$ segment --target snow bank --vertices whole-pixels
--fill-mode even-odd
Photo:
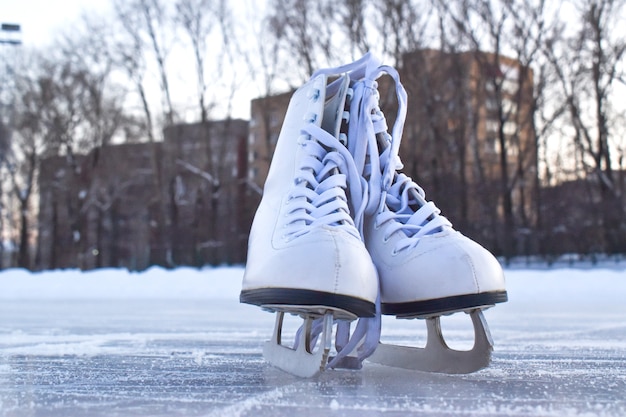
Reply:
[[[22,269],[12,269],[0,271],[0,299],[150,299],[196,299],[219,298],[238,298],[244,269],[240,267],[223,267],[196,269],[192,268],[179,268],[171,270],[154,267],[142,272],[131,272],[121,269],[102,269],[90,271],[70,270],[58,270],[33,273]]]
[[[583,312],[590,312],[610,309],[625,305],[623,301],[626,297],[626,269],[596,267],[592,268],[586,267],[582,269],[572,268],[540,269],[509,269],[505,270],[507,292],[509,296],[509,303],[503,305],[513,309],[518,307],[521,311],[569,308]]]
[[[58,270],[33,273],[25,270],[15,269],[0,271],[0,299],[206,299],[210,298],[227,299],[238,299],[244,267],[179,268],[171,270],[154,267],[142,272],[131,272],[121,269],[103,269],[90,271],[70,270]],[[583,304],[592,299],[598,302],[623,300],[626,295],[626,269],[616,268],[587,268],[523,269],[515,268],[505,270],[510,301],[520,300],[547,299],[556,302],[575,302]]]

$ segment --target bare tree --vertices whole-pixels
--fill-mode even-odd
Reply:
[[[291,70],[305,70],[299,76],[298,82],[306,79],[317,69],[327,65],[341,55],[337,37],[341,33],[334,24],[335,20],[335,2],[327,0],[271,0],[269,7],[271,16],[269,23],[276,39],[280,41],[289,58],[283,65]]]
[[[594,178],[598,188],[601,201],[600,218],[596,219],[598,228],[604,230],[605,250],[610,252],[623,251],[626,246],[626,228],[624,202],[624,190],[620,189],[613,166],[615,162],[613,154],[623,141],[622,136],[612,130],[613,121],[616,116],[612,111],[611,102],[616,85],[623,76],[623,64],[626,51],[626,38],[618,28],[623,20],[625,11],[623,2],[610,0],[596,1],[581,1],[573,2],[578,16],[577,25],[571,36],[563,36],[547,46],[546,51],[557,77],[568,115],[567,121],[570,126],[571,136],[580,156],[578,160],[584,171]]]
[[[249,47],[243,51],[250,76],[260,97],[268,98],[275,94],[278,88],[277,83],[284,79],[285,68],[280,64],[283,62],[282,37],[286,35],[281,31],[275,31],[272,27],[273,16],[268,11],[260,20],[256,20],[262,12],[257,9],[251,9],[248,14],[248,27],[253,30]],[[253,102],[252,107],[250,137],[249,142],[263,141],[263,154],[254,155],[255,163],[262,163],[264,171],[268,169],[275,145],[274,135],[271,128],[275,110],[268,106],[262,105],[255,108]],[[255,185],[252,181],[251,185],[256,186],[263,184]]]
[[[537,149],[534,135],[533,74],[531,67],[541,41],[537,36],[542,30],[531,25],[541,25],[543,16],[541,5],[536,7],[528,2],[525,6],[518,2],[498,2],[486,0],[462,0],[454,3],[438,2],[443,14],[463,35],[472,50],[478,73],[478,98],[485,110],[482,122],[487,134],[486,142],[493,141],[492,151],[497,155],[499,169],[497,175],[499,184],[497,193],[502,209],[502,231],[499,235],[500,252],[511,257],[516,251],[515,242],[519,234],[528,230],[532,208],[527,206],[528,197],[526,193],[537,185],[536,155]],[[491,157],[474,147],[477,162]],[[488,201],[494,201],[487,196],[481,196]],[[506,54],[513,55],[513,61]],[[528,37],[520,40],[520,36]]]
[[[174,123],[174,111],[169,86],[169,81],[166,68],[166,61],[167,50],[161,29],[167,25],[167,19],[165,5],[159,0],[140,0],[137,4],[139,11],[143,16],[143,26],[148,36],[157,64],[159,74],[160,84],[162,90],[164,102],[166,123],[170,125]]]
[[[10,155],[10,161],[8,165],[8,171],[10,178],[12,195],[18,203],[19,225],[17,266],[23,268],[30,269],[31,265],[30,252],[30,220],[32,216],[32,198],[36,191],[36,175],[44,144],[44,139],[37,123],[32,120],[33,115],[28,115],[17,122],[16,129],[19,133],[14,136],[13,151]]]
[[[564,102],[555,99],[555,74],[545,54],[545,45],[560,35],[557,16],[560,9],[560,2],[547,2],[543,0],[519,0],[505,2],[505,10],[510,17],[511,25],[510,30],[512,35],[505,46],[516,60],[521,64],[517,78],[518,90],[511,98],[516,111],[511,111],[511,106],[505,106],[509,109],[506,119],[511,120],[516,128],[513,137],[515,144],[519,149],[517,156],[515,181],[522,182],[516,200],[518,206],[516,212],[519,244],[524,245],[517,250],[524,254],[534,251],[546,249],[541,247],[553,236],[552,229],[558,222],[554,215],[543,210],[541,187],[550,184],[554,167],[550,153],[551,143],[556,127],[556,123],[565,110]],[[533,132],[534,140],[528,141],[520,140],[524,131]],[[543,212],[547,215],[546,220],[542,219]],[[528,204],[529,200],[535,202],[532,206]]]
[[[218,22],[216,20],[216,1],[212,0],[181,0],[176,4],[177,18],[191,42],[194,57],[197,80],[197,96],[201,122],[207,122],[209,109],[206,101],[207,83],[205,77],[205,67],[206,55],[208,51],[208,39]]]
[[[40,163],[43,157],[64,152],[72,161],[77,148],[82,145],[74,140],[73,134],[78,128],[82,119],[79,114],[82,92],[78,92],[78,83],[70,77],[71,69],[69,65],[57,65],[41,60],[37,69],[41,72],[25,72],[19,80],[20,85],[17,106],[16,140],[13,144],[13,163],[21,168],[11,170],[14,196],[19,202],[21,214],[19,243],[20,251],[18,263],[23,267],[29,268],[28,250],[30,233],[28,219],[31,214],[31,200]],[[77,230],[77,223],[73,228]]]
[[[345,31],[350,44],[351,56],[356,59],[371,49],[371,45],[369,37],[369,29],[367,23],[369,19],[368,10],[368,5],[369,1],[365,0],[349,0],[337,3],[337,16],[339,27]]]
[[[16,120],[14,140],[11,147],[9,167],[13,195],[19,205],[19,237],[18,266],[26,268],[31,268],[29,253],[30,249],[30,225],[29,220],[33,214],[32,207],[32,198],[35,193],[37,176],[40,162],[43,157],[63,152],[71,157],[82,142],[74,140],[74,134],[78,131],[83,119],[80,113],[85,98],[79,78],[85,77],[80,71],[74,73],[71,65],[66,63],[60,65],[40,59],[36,62],[40,66],[35,66],[36,70],[24,70],[18,80],[18,93],[16,103]]]
[[[8,176],[7,169],[7,162],[10,149],[11,139],[13,128],[13,118],[16,65],[21,54],[18,45],[14,45],[10,48],[0,48],[0,270],[5,265],[5,247],[7,242],[5,232],[7,230],[6,226],[10,218],[9,208],[11,206],[7,200],[9,194],[7,187],[10,187],[6,180]]]
[[[155,55],[160,77],[161,94],[165,103],[164,108],[164,118],[167,124],[172,125],[174,121],[174,115],[169,90],[169,83],[165,66],[165,55],[161,39],[158,34],[157,23],[165,19],[163,5],[157,1],[137,0],[127,4],[118,0],[115,4],[115,13],[123,33],[115,40],[114,55],[118,66],[124,69],[127,75],[132,81],[140,100],[146,124],[146,131],[152,151],[151,160],[154,182],[154,199],[149,203],[155,207],[157,229],[156,240],[153,244],[152,262],[156,264],[172,265],[170,236],[171,220],[168,212],[166,192],[166,180],[156,144],[157,140],[155,131],[156,127],[151,103],[149,99],[145,79],[149,65],[147,61],[148,51],[153,51]]]
[[[436,11],[429,2],[418,0],[377,0],[373,2],[376,14],[375,25],[383,45],[382,55],[392,57],[396,65],[402,64],[402,54],[419,49],[430,43],[427,37],[432,34],[431,25]]]
[[[37,186],[38,182],[52,180],[48,177],[40,178],[41,161],[58,156],[62,156],[63,173],[69,183],[81,176],[81,166],[78,160],[80,154],[109,143],[127,118],[122,114],[123,91],[112,82],[110,57],[106,48],[96,42],[105,37],[96,34],[103,28],[91,25],[91,30],[86,32],[94,36],[65,37],[55,42],[54,47],[44,51],[31,51],[31,58],[20,68],[16,93],[15,140],[11,143],[9,163],[13,197],[20,207],[18,243],[20,247],[18,259],[21,266],[28,267],[34,266],[28,255],[33,238],[30,220],[39,213],[33,205],[33,198],[36,192],[40,192],[40,207],[46,208],[47,202]],[[69,229],[63,232],[76,237],[65,251],[79,254],[84,248],[79,235],[81,228],[81,199],[76,197],[80,189],[56,189],[56,199],[64,201],[71,220]],[[81,266],[75,263],[65,266]]]
[[[122,60],[127,60],[125,67],[138,90],[144,105],[144,112],[149,103],[144,84],[144,76],[151,63],[147,60],[152,57],[157,70],[165,123],[172,125],[175,121],[175,112],[171,98],[169,78],[167,64],[167,57],[170,47],[167,29],[171,19],[165,4],[158,0],[134,0],[130,2],[124,2],[115,0],[114,4],[116,23],[119,23],[121,34],[117,34],[117,54],[122,56]]]

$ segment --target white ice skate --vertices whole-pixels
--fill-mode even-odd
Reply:
[[[313,376],[326,368],[331,352],[333,323],[341,321],[336,350],[341,351],[345,344],[347,323],[359,317],[375,317],[378,292],[378,281],[375,268],[362,240],[359,230],[363,224],[355,224],[351,214],[351,208],[363,213],[364,182],[356,169],[352,157],[340,140],[339,130],[341,126],[349,80],[344,76],[327,85],[327,76],[321,75],[313,78],[294,93],[288,108],[265,184],[262,200],[257,210],[250,233],[248,256],[240,298],[241,302],[257,305],[278,314],[273,337],[264,347],[264,356],[268,362],[292,374],[303,377]],[[292,347],[282,344],[283,313],[297,314],[305,320]],[[351,347],[338,354],[334,363],[341,365],[341,357],[351,352]]]
[[[368,248],[380,274],[382,313],[394,315],[399,318],[426,318],[428,334],[426,346],[421,348],[380,344],[370,360],[381,364],[424,371],[450,373],[470,373],[489,366],[493,344],[482,309],[507,300],[503,274],[497,260],[481,246],[454,230],[449,222],[441,216],[433,203],[424,201],[423,191],[407,177],[397,173],[393,184],[384,197],[380,210],[366,220],[366,240]],[[455,350],[448,347],[441,332],[440,316],[455,312],[465,312],[470,314],[474,330],[474,346],[468,351]]]
[[[353,95],[350,110],[348,141],[350,151],[369,185],[364,231],[366,245],[378,271],[381,289],[381,309],[383,314],[395,315],[399,318],[421,318],[427,320],[428,337],[426,347],[420,348],[380,344],[369,360],[386,365],[432,372],[467,373],[486,367],[490,361],[493,344],[482,310],[487,307],[507,300],[502,269],[496,259],[485,249],[453,229],[434,204],[425,200],[423,190],[405,175],[396,171],[402,168],[398,153],[406,112],[406,93],[400,82],[398,73],[391,67],[377,65],[377,61],[368,55],[352,66],[351,72]],[[474,347],[468,351],[453,350],[447,346],[441,333],[440,316],[464,311],[471,315],[475,336]],[[376,79],[385,72],[395,80],[399,107],[391,135],[387,134],[387,124],[379,107]],[[328,74],[334,70],[323,70]]]

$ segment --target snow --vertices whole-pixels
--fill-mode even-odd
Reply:
[[[101,269],[83,272],[79,270],[59,270],[34,273],[20,269],[0,271],[0,299],[28,299],[35,300],[46,299],[55,300],[70,299],[171,299],[237,299],[240,289],[243,269],[226,267],[197,269],[191,268],[178,268],[174,270],[153,267],[143,272],[131,272],[120,269]]]
[[[495,343],[492,366],[473,374],[450,376],[407,371],[366,363],[362,371],[329,371],[314,379],[298,379],[269,366],[262,358],[262,343],[271,335],[273,315],[238,302],[243,267],[152,269],[138,273],[112,269],[85,272],[71,270],[34,273],[16,269],[0,271],[0,417],[43,416],[321,416],[626,416],[626,265],[619,263],[554,268],[516,265],[506,271],[509,302],[485,311]],[[383,341],[396,343],[424,343],[423,321],[383,318]],[[453,347],[464,348],[472,344],[468,315],[458,314],[441,319],[444,333]],[[299,322],[292,317],[285,336],[292,335]]]

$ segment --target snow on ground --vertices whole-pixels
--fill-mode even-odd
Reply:
[[[197,269],[193,268],[178,268],[170,271],[157,266],[141,272],[131,272],[121,269],[99,269],[84,272],[76,269],[47,271],[33,273],[20,269],[12,269],[0,271],[0,299],[187,299],[238,298],[243,272],[242,267],[225,267]]]
[[[114,269],[81,272],[74,270],[33,273],[17,269],[0,271],[0,417],[51,416],[227,416],[404,416],[626,416],[626,264],[618,262],[594,267],[588,263],[579,268],[513,267],[506,271],[509,301],[485,312],[496,345],[491,367],[469,375],[438,375],[400,370],[367,363],[361,372],[331,371],[311,380],[296,379],[269,366],[262,358],[262,346],[273,326],[273,315],[238,302],[243,267],[152,269],[136,273]],[[383,341],[420,344],[424,337],[422,321],[383,318]],[[443,330],[453,346],[462,348],[472,344],[468,315],[458,314],[442,319]],[[297,326],[297,320],[284,334],[290,338]]]
[[[0,299],[199,299],[238,299],[244,268],[240,267],[179,268],[171,270],[153,267],[145,271],[131,272],[121,269],[105,269],[82,271],[73,269],[48,271],[32,273],[21,269],[0,270]],[[626,262],[614,262],[597,267],[587,263],[574,267],[548,268],[542,264],[531,265],[526,269],[516,262],[515,267],[506,271],[507,287],[511,297],[519,297],[530,300],[539,291],[547,293],[548,297],[535,297],[538,303],[549,301],[547,305],[563,302],[603,303],[600,298],[620,299],[626,292]]]

